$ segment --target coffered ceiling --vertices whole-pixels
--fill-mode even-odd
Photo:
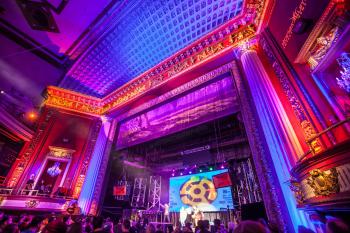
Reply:
[[[232,20],[238,19],[236,23],[227,28],[222,32],[212,35],[208,43],[232,31],[249,20],[249,15],[243,16],[244,0],[238,0],[130,0],[125,3],[121,13],[111,17],[110,23],[104,25],[106,31],[87,52],[82,55],[64,78],[59,87],[61,87],[97,97],[103,97],[156,65],[167,58],[226,23]]]

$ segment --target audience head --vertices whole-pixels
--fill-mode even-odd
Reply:
[[[104,222],[103,217],[99,216],[94,216],[93,219],[92,223],[93,227],[94,230],[100,228],[102,228],[103,222],[103,220]]]
[[[55,220],[51,222],[46,226],[46,233],[59,233],[66,232],[67,228],[67,226],[63,221],[57,220]]]
[[[237,226],[234,231],[234,233],[267,233],[267,232],[264,226],[260,223],[255,221],[247,220],[245,221],[243,221],[239,224]]]
[[[131,225],[130,220],[126,219],[124,219],[122,225],[122,232],[129,232],[131,227]]]
[[[156,230],[154,225],[153,224],[149,224],[146,229],[146,233],[155,233]]]
[[[348,233],[350,232],[350,228],[349,227],[345,222],[340,219],[331,219],[333,220],[328,220],[326,224],[326,232],[329,233]]]
[[[220,219],[214,219],[214,225],[217,227],[221,226],[221,222]]]
[[[7,225],[6,225],[3,230],[2,232],[5,233],[18,233],[20,232],[18,227],[17,224],[12,223]]]

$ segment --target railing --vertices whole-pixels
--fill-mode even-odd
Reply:
[[[314,136],[308,140],[306,142],[310,149],[304,153],[304,154],[300,156],[299,161],[298,159],[297,163],[303,162],[301,161],[307,157],[307,155],[311,154],[315,155],[316,154],[312,146],[312,142],[324,134],[340,126],[345,124],[346,123],[350,121],[350,117],[347,118],[333,125],[318,133]]]
[[[42,197],[50,198],[63,199],[69,199],[67,200],[73,199],[72,196],[58,195],[51,194],[47,193],[42,193],[35,189],[23,189],[5,188],[0,188],[0,196],[23,196]]]

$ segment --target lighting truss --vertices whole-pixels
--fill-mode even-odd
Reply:
[[[134,183],[133,193],[132,197],[131,206],[135,208],[141,208],[145,207],[145,197],[147,185],[147,178],[135,178]]]
[[[155,210],[159,210],[160,208],[160,203],[161,185],[161,177],[159,176],[150,176],[149,194],[148,197],[148,210],[152,209]]]

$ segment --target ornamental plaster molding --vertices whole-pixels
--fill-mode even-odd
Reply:
[[[306,41],[305,42],[302,47],[294,62],[299,63],[306,63],[310,55],[310,51],[319,37],[320,37],[325,30],[330,27],[332,22],[334,22],[337,15],[340,15],[344,13],[342,7],[343,3],[344,5],[344,0],[331,0],[324,11],[320,18],[317,22]]]
[[[285,221],[286,213],[282,212],[283,207],[281,204],[280,200],[284,198],[279,187],[279,183],[278,179],[274,173],[273,167],[273,163],[267,148],[263,143],[265,139],[264,139],[260,130],[260,126],[257,117],[254,113],[252,100],[248,95],[248,91],[245,86],[242,76],[239,72],[235,61],[233,64],[232,72],[235,82],[238,95],[239,95],[243,119],[252,153],[252,156],[258,177],[259,182],[268,217],[271,222],[277,225],[279,229],[286,233],[288,223]]]
[[[316,135],[316,130],[309,117],[306,111],[288,78],[281,65],[278,61],[276,57],[269,46],[265,38],[261,37],[260,41],[262,48],[268,59],[281,85],[283,91],[292,107],[294,113],[299,122],[300,126],[302,130],[306,141],[312,138]],[[320,152],[324,148],[321,142],[318,138],[311,142],[311,147],[314,153]]]

